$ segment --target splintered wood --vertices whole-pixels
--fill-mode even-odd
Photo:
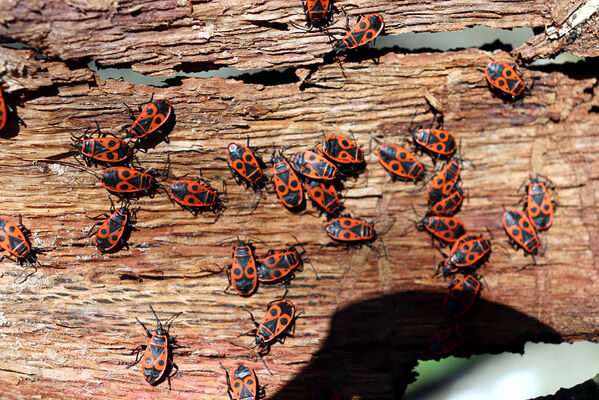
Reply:
[[[14,105],[27,127],[13,124],[1,134],[1,214],[15,220],[21,215],[42,264],[34,274],[7,260],[0,263],[0,359],[0,385],[3,398],[126,399],[162,396],[179,399],[226,399],[226,380],[219,363],[230,369],[243,362],[255,369],[268,399],[307,399],[318,382],[330,383],[344,398],[389,399],[401,397],[417,360],[433,358],[427,347],[432,334],[456,323],[443,316],[442,304],[449,282],[433,277],[434,265],[443,259],[426,233],[414,229],[415,212],[426,213],[426,184],[392,183],[376,158],[377,141],[408,145],[408,126],[429,125],[433,117],[430,107],[443,111],[444,128],[457,136],[464,164],[461,179],[467,198],[458,215],[470,231],[493,239],[493,254],[480,271],[485,283],[481,298],[464,320],[472,335],[455,355],[522,351],[525,341],[597,340],[599,230],[596,194],[599,190],[599,95],[596,74],[550,67],[533,70],[521,67],[525,83],[535,85],[522,101],[506,103],[491,94],[481,69],[492,59],[513,63],[509,54],[471,49],[440,53],[398,54],[390,51],[375,60],[365,55],[317,65],[317,55],[330,49],[326,37],[277,29],[292,20],[301,24],[301,5],[282,2],[236,5],[218,1],[205,3],[158,1],[136,4],[13,1],[4,3],[0,35],[41,47],[51,60],[37,59],[31,50],[1,50],[0,63],[7,103]],[[217,221],[211,211],[194,216],[169,200],[163,191],[131,202],[139,210],[127,250],[102,255],[85,235],[94,222],[88,218],[110,211],[109,195],[92,173],[100,173],[98,166],[85,171],[72,157],[71,137],[99,125],[102,131],[124,136],[123,127],[131,123],[127,107],[147,103],[151,96],[170,100],[177,118],[168,142],[136,155],[144,169],[161,168],[170,156],[169,179],[203,177],[225,194],[225,210]],[[367,172],[344,183],[344,211],[373,222],[380,236],[371,249],[332,247],[324,228],[326,221],[309,203],[305,212],[294,214],[284,208],[269,184],[254,210],[255,193],[234,182],[224,157],[229,142],[249,143],[272,169],[269,163],[273,148],[286,148],[286,154],[315,146],[325,135],[353,136],[366,152]],[[302,314],[297,321],[294,336],[274,345],[265,359],[272,377],[253,351],[230,343],[252,345],[252,337],[238,337],[254,327],[246,310],[260,320],[268,303],[284,295],[283,285],[263,285],[248,299],[222,290],[228,285],[223,267],[229,265],[236,236],[254,241],[258,256],[295,245],[292,232],[303,245],[320,278],[307,265],[292,282],[287,296]],[[262,84],[220,79],[184,79],[176,86],[158,88],[99,78],[81,64],[62,62],[88,56],[106,65],[132,64],[137,70],[160,75],[209,63],[243,68],[315,64],[297,71],[297,83]],[[484,8],[448,1],[446,9],[424,1],[417,5],[444,24],[423,26],[425,20],[404,1],[389,6],[389,32],[459,29],[475,23],[506,27],[543,24],[550,19],[541,2],[521,2],[517,12],[498,2],[485,3],[489,14],[458,11]],[[532,260],[510,246],[500,221],[504,211],[522,199],[521,183],[537,172],[552,179],[557,206],[554,224],[542,237],[546,252],[521,271]],[[154,388],[145,382],[131,351],[149,340],[135,318],[156,329],[150,303],[163,321],[181,311],[170,329],[180,346],[173,358],[179,369],[170,391],[166,382]],[[438,167],[425,155],[419,155],[428,179]],[[362,5],[353,12],[379,11]]]

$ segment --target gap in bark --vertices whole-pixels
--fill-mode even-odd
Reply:
[[[407,33],[396,35],[389,35],[378,38],[374,47],[378,49],[393,48],[398,48],[408,50],[405,52],[440,52],[475,47],[484,50],[491,50],[500,49],[510,51],[514,48],[519,47],[529,39],[534,36],[534,28],[526,27],[507,29],[503,29],[491,28],[483,26],[474,26],[460,31],[448,32],[433,32]]]
[[[597,77],[599,81],[599,58],[580,58],[572,55],[566,52],[563,57],[557,57],[554,59],[543,59],[543,61],[549,61],[553,60],[554,62],[537,63],[536,61],[528,65],[527,68],[531,70],[539,71],[548,73],[559,72],[573,79],[587,79],[591,77]],[[597,83],[594,85],[584,90],[588,90],[593,93]],[[563,60],[563,62],[558,61]]]
[[[44,55],[40,48],[32,46],[24,42],[20,41],[13,41],[9,38],[0,37],[0,42],[7,39],[7,43],[2,43],[0,46],[15,49],[29,49],[33,51],[35,56],[37,60],[48,60],[48,57]]]
[[[545,29],[541,27],[528,28],[498,29],[481,26],[476,26],[455,32],[436,32],[408,33],[379,37],[373,47],[347,56],[346,61],[358,61],[377,58],[390,52],[408,54],[430,52],[441,52],[474,47],[487,51],[502,50],[508,52],[522,44],[537,31]],[[245,83],[269,86],[300,82],[295,72],[300,68],[317,69],[320,65],[299,65],[274,69],[257,69],[241,70],[224,66],[210,62],[192,63],[183,63],[176,67],[178,74],[169,76],[148,76],[134,71],[131,67],[132,63],[115,64],[105,68],[89,57],[76,60],[64,60],[65,64],[72,70],[86,67],[96,73],[103,79],[120,79],[138,85],[146,85],[158,87],[175,86],[181,85],[182,79],[186,77],[236,79]],[[39,59],[48,59],[39,49],[22,42],[3,44],[8,47],[33,49]],[[324,60],[323,64],[337,62],[330,52],[321,55]],[[555,59],[543,60],[550,65]],[[276,30],[282,27],[271,27]]]
[[[503,395],[503,398],[526,398],[552,394],[560,387],[570,387],[596,375],[598,363],[594,361],[599,353],[599,343],[583,342],[553,344],[527,342],[522,356],[512,353],[503,353],[495,355],[474,355],[470,359],[451,357],[444,358],[438,361],[421,360],[414,370],[417,380],[408,386],[404,400],[412,400],[428,398],[446,398],[477,397],[489,393],[490,389],[487,385],[489,374],[506,382],[514,380],[514,375],[526,376],[531,385],[524,385],[519,381],[493,388],[496,397]],[[547,358],[561,360],[559,364],[546,363]],[[521,391],[529,389],[530,393],[517,393],[518,388]]]

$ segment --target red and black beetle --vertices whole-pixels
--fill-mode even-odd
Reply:
[[[463,194],[462,189],[458,187],[447,196],[443,198],[429,207],[427,214],[432,215],[443,215],[450,216],[456,213],[459,209],[463,201]]]
[[[433,157],[433,162],[440,158],[449,158],[454,154],[457,148],[455,136],[449,132],[442,129],[442,115],[438,120],[435,113],[435,116],[429,128],[423,128],[422,126],[415,130],[412,130],[412,120],[408,129],[413,141],[422,151],[427,153]],[[433,128],[436,120],[437,122],[437,128]]]
[[[292,155],[291,160],[290,158],[291,165],[295,171],[307,178],[318,180],[333,180],[338,178],[340,174],[336,166],[325,158],[311,151],[298,151]]]
[[[209,210],[218,212],[225,209],[217,191],[213,189],[205,179],[201,177],[193,180],[187,179],[183,179],[172,182],[169,188],[169,194],[172,200],[179,204],[195,216],[202,210]]]
[[[469,338],[469,332],[466,326],[461,325],[456,326],[441,330],[434,334],[429,341],[429,348],[432,353],[436,355],[444,355],[449,353],[462,344]]]
[[[143,327],[150,340],[149,345],[141,345],[134,349],[131,354],[136,354],[136,360],[126,367],[129,368],[135,365],[141,360],[142,372],[144,377],[147,382],[154,386],[167,379],[169,383],[169,390],[171,387],[170,379],[178,373],[178,366],[172,361],[173,351],[176,347],[176,339],[169,336],[169,329],[174,319],[182,313],[177,313],[167,320],[163,326],[151,305],[150,308],[157,322],[156,331],[152,334],[136,316],[137,322]],[[174,369],[173,374],[169,373]]]
[[[371,43],[381,34],[384,29],[384,22],[383,17],[379,14],[370,14],[362,17],[350,30],[348,26],[348,33],[334,46],[333,51],[338,53],[364,45]],[[348,20],[346,25],[349,25]],[[346,14],[346,20],[348,19]]]
[[[464,235],[466,230],[463,222],[459,219],[454,217],[440,216],[424,216],[417,226],[420,230],[424,229],[430,233],[435,238],[448,243],[455,243],[458,239]]]
[[[516,243],[519,246],[528,254],[532,256],[534,262],[536,263],[535,257],[538,253],[540,246],[540,240],[534,224],[523,212],[515,209],[512,209],[505,212],[503,216],[503,223],[506,233],[512,242]]]
[[[28,265],[33,265],[37,263],[37,258],[34,250],[30,245],[26,237],[26,235],[29,231],[22,225],[21,216],[19,216],[19,225],[4,217],[0,217],[0,247],[14,257],[16,262],[21,265],[24,263]],[[2,256],[3,259],[6,256]]]
[[[276,252],[271,249],[264,257],[258,260],[257,267],[258,281],[266,283],[272,283],[280,281],[287,283],[293,278],[293,272],[302,270],[304,262],[305,261],[311,264],[318,280],[318,275],[310,261],[302,258],[306,251],[293,234],[292,235],[298,244],[298,248],[302,248],[299,252],[295,246],[291,246],[288,250],[280,252]]]
[[[377,155],[381,164],[390,174],[393,180],[397,179],[407,181],[417,181],[423,177],[424,167],[416,158],[413,154],[403,147],[396,144],[388,143],[380,146]]]
[[[4,127],[7,121],[7,106],[5,101],[4,98],[2,89],[0,87],[0,129],[1,131]]]
[[[252,321],[257,328],[249,331],[244,335],[254,336],[258,354],[261,356],[267,354],[270,350],[271,345],[276,341],[283,343],[286,336],[291,336],[290,331],[294,325],[295,321],[299,316],[295,311],[295,307],[291,301],[284,298],[272,302],[268,304],[265,314],[260,323],[256,322],[252,313],[246,310],[250,315]]]
[[[221,369],[225,370],[227,382],[227,392],[231,400],[256,400],[265,397],[265,387],[259,385],[256,375],[253,369],[245,365],[239,365],[233,370],[231,374],[233,378],[231,380],[229,373],[221,363]]]
[[[231,286],[240,296],[250,296],[256,291],[258,284],[258,278],[254,253],[254,246],[249,242],[239,240],[233,248],[233,256],[232,265],[226,268],[227,277],[229,281],[229,285],[225,288],[225,292]]]
[[[468,275],[456,282],[452,283],[444,299],[443,308],[446,315],[452,318],[458,318],[466,314],[471,308],[480,292],[481,286],[480,280],[474,275]]]
[[[150,170],[147,172],[123,166],[109,167],[101,172],[101,183],[109,192],[122,198],[137,197],[148,195],[152,197],[159,184],[156,177],[165,177],[167,171]]]
[[[515,100],[523,95],[526,87],[522,79],[515,68],[501,61],[492,61],[487,64],[485,71],[485,76],[492,90],[503,97],[511,100]]]
[[[26,126],[24,122],[21,118],[16,115],[16,111],[6,102],[2,88],[0,86],[0,131],[2,131],[8,121],[8,115],[11,114],[15,115],[18,120],[18,122],[24,126]]]
[[[526,209],[528,216],[537,230],[546,230],[552,225],[554,214],[554,207],[549,195],[548,185],[539,179],[539,174],[534,178],[531,177],[531,182],[526,189],[527,194],[526,201]]]
[[[109,253],[118,251],[124,246],[128,248],[127,241],[133,228],[133,220],[132,216],[139,208],[131,211],[125,206],[121,207],[116,211],[113,204],[111,207],[111,214],[102,214],[91,219],[107,218],[104,222],[98,222],[93,225],[85,237],[91,236],[94,228],[100,225],[96,233],[95,244],[99,251],[103,253]]]
[[[449,196],[455,189],[459,179],[461,168],[461,162],[454,159],[447,162],[440,172],[432,179],[427,195],[428,204],[434,204],[439,202],[445,197]]]
[[[286,207],[293,210],[302,206],[304,198],[303,189],[300,180],[288,161],[284,158],[280,152],[277,154],[273,153],[272,159],[273,169],[274,169],[273,180],[276,193],[279,198]]]
[[[446,257],[445,261],[440,263],[437,268],[437,271],[442,268],[442,272],[444,276],[456,273],[459,270],[470,271],[474,270],[481,265],[485,263],[490,256],[492,249],[492,245],[491,241],[482,237],[482,235],[469,234],[465,234],[454,243],[451,249],[449,256]]]
[[[330,216],[334,216],[338,214],[342,207],[336,187],[333,182],[325,182],[311,179],[307,179],[305,183],[307,192],[311,199],[318,207],[326,212]]]
[[[86,163],[89,166],[100,163],[105,164],[119,164],[126,163],[132,155],[132,149],[125,141],[116,137],[107,137],[104,135],[94,138],[85,134],[79,137],[72,135],[71,139],[73,143],[73,147],[83,156]],[[100,131],[98,126],[98,133]]]
[[[140,111],[140,115],[135,120],[127,132],[126,137],[140,139],[145,138],[149,135],[154,132],[160,131],[168,126],[168,123],[173,115],[173,108],[168,100],[164,99],[152,100],[144,109]]]
[[[364,163],[364,152],[354,141],[342,136],[329,136],[324,139],[321,147],[324,154],[327,157],[332,161],[338,164],[360,164]]]
[[[372,224],[357,218],[345,216],[331,220],[326,226],[327,235],[335,240],[347,244],[358,244],[371,242],[376,239],[376,233]]]
[[[247,146],[237,143],[232,143],[228,145],[227,152],[227,158],[229,165],[232,170],[235,177],[238,178],[242,178],[256,193],[264,186],[265,180],[262,169],[262,159]]]
[[[313,27],[323,27],[327,25],[331,22],[334,7],[332,0],[305,0],[305,2],[302,0],[304,11],[306,16],[306,20],[309,30]]]

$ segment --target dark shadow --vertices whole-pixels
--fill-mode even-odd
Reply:
[[[385,296],[351,305],[337,312],[332,318],[330,331],[321,348],[313,357],[312,361],[291,381],[271,398],[278,400],[310,399],[315,385],[319,382],[327,383],[337,391],[342,399],[358,398],[367,399],[401,399],[408,384],[415,380],[413,369],[419,360],[439,359],[430,352],[428,343],[432,335],[444,328],[459,324],[466,325],[470,332],[470,338],[450,355],[465,357],[475,354],[513,352],[522,353],[527,341],[558,343],[560,339],[558,333],[538,321],[507,306],[479,299],[470,312],[461,320],[451,320],[443,315],[442,305],[445,292],[436,292],[408,291]],[[302,335],[302,325],[299,320],[295,335]],[[310,310],[305,310],[308,320]]]

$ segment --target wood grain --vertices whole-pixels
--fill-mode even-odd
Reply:
[[[177,71],[194,72],[215,69],[221,67],[234,67],[242,70],[318,64],[322,61],[321,55],[331,50],[328,38],[317,30],[308,34],[290,24],[305,26],[305,20],[300,0],[290,2],[281,0],[250,2],[166,0],[136,1],[115,1],[98,0],[83,2],[57,0],[49,1],[11,0],[0,3],[0,35],[38,47],[50,59],[77,60],[92,58],[104,67],[129,65],[138,72],[153,75],[174,75]],[[459,30],[478,24],[498,28],[509,28],[525,26],[546,26],[552,24],[551,15],[545,1],[537,0],[517,1],[471,1],[467,3],[458,0],[436,1],[385,1],[374,4],[365,0],[336,2],[337,9],[345,8],[353,23],[358,15],[379,12],[385,17],[387,34],[398,34],[408,32],[437,32]],[[345,33],[345,17],[339,12],[329,31],[340,39]]]
[[[5,366],[0,369],[0,386],[12,388],[3,398],[147,398],[159,395],[180,399],[226,398],[225,379],[218,362],[230,368],[243,361],[256,368],[261,384],[267,384],[267,398],[307,398],[315,381],[324,377],[342,389],[343,397],[392,399],[406,387],[416,360],[430,358],[426,341],[438,328],[451,323],[442,317],[441,302],[448,283],[432,278],[433,262],[441,260],[426,234],[410,228],[415,217],[410,204],[423,214],[426,194],[421,186],[390,182],[373,153],[368,156],[367,174],[346,182],[345,210],[375,222],[382,236],[374,251],[366,247],[348,250],[322,246],[330,243],[323,229],[326,220],[309,205],[305,214],[292,214],[284,209],[274,193],[268,192],[252,212],[253,193],[235,183],[222,157],[229,142],[249,142],[269,162],[273,144],[293,150],[314,146],[324,135],[351,134],[367,151],[372,138],[399,143],[406,140],[408,124],[416,112],[415,124],[428,124],[432,118],[424,97],[429,92],[443,104],[445,128],[459,136],[465,163],[461,181],[469,197],[458,215],[472,232],[494,235],[494,253],[482,271],[487,285],[478,306],[466,321],[476,334],[458,354],[522,351],[525,340],[569,341],[598,338],[597,199],[598,188],[597,77],[589,73],[548,69],[523,71],[526,82],[536,79],[534,90],[520,102],[508,104],[490,94],[480,68],[491,58],[512,61],[506,53],[473,50],[405,55],[387,53],[375,60],[365,57],[298,71],[303,81],[269,86],[222,79],[184,79],[179,87],[153,88],[99,78],[85,69],[33,59],[28,49],[1,54],[8,71],[19,71],[6,54],[29,66],[19,73],[9,72],[6,81],[15,90],[10,97],[27,126],[3,135],[0,156],[3,172],[0,178],[2,213],[15,219],[21,213],[35,247],[45,250],[39,260],[56,268],[43,268],[20,284],[23,269],[8,261],[1,262],[0,317],[0,354]],[[177,117],[170,141],[137,156],[146,168],[160,167],[170,153],[172,177],[204,175],[218,189],[226,181],[227,208],[217,223],[209,212],[195,217],[171,203],[163,193],[133,203],[140,208],[128,250],[102,256],[89,239],[79,239],[92,224],[86,217],[109,211],[108,195],[95,177],[71,166],[34,162],[70,151],[70,137],[98,124],[103,131],[116,133],[129,122],[126,106],[147,102],[151,95],[170,99]],[[232,236],[253,236],[258,254],[294,244],[289,232],[296,234],[321,277],[318,281],[309,267],[293,282],[288,296],[304,314],[297,322],[296,336],[276,345],[265,359],[274,375],[270,376],[252,352],[228,343],[251,340],[237,336],[253,327],[244,309],[260,317],[267,303],[283,295],[283,286],[262,286],[250,299],[223,293],[227,281],[221,269],[230,263]],[[520,184],[534,172],[549,176],[556,186],[557,216],[545,238],[547,250],[534,266],[517,271],[531,260],[509,246],[501,225],[502,210],[520,199]],[[153,327],[150,303],[164,320],[179,311],[171,332],[182,346],[174,357],[180,369],[169,393],[166,383],[154,388],[144,382],[138,366],[127,370],[133,348],[148,341],[134,317]],[[430,158],[420,156],[430,174],[433,167]],[[381,256],[383,241],[389,258]],[[78,165],[71,157],[62,160]]]

